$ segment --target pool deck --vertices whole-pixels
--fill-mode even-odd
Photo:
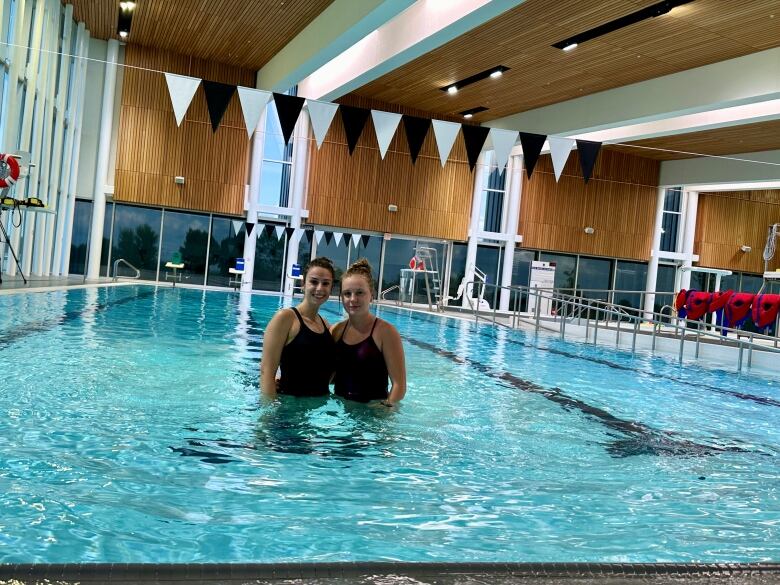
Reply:
[[[600,584],[611,585],[643,583],[648,584],[671,584],[696,583],[740,585],[762,585],[780,582],[780,563],[746,564],[664,564],[512,563],[431,563],[364,562],[358,563],[222,564],[64,564],[0,565],[0,584],[17,585],[47,584],[108,583],[119,585],[146,584],[236,585],[240,584],[271,585],[293,584],[328,585],[362,584],[369,585],[512,585],[517,584],[572,585]]]

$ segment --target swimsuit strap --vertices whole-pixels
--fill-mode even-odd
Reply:
[[[379,319],[378,317],[375,317],[375,320],[372,326],[372,328],[369,337],[370,337],[373,335],[374,329]]]
[[[326,323],[321,315],[318,315],[320,318],[324,328],[325,328],[326,331],[328,328]]]
[[[301,315],[298,310],[294,307],[291,307],[292,311],[294,312],[298,319],[301,325],[305,327],[305,324]]]

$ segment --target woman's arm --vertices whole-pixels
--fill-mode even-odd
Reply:
[[[260,384],[262,394],[272,398],[277,395],[276,380],[276,375],[279,365],[283,348],[287,342],[294,319],[294,313],[290,310],[281,310],[276,313],[267,326],[263,339],[263,348],[260,369]]]
[[[381,348],[391,382],[391,389],[387,402],[392,404],[398,402],[404,398],[406,391],[406,377],[405,358],[403,346],[401,338],[395,327],[388,323],[383,321]]]

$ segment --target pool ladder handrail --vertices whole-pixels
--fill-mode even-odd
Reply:
[[[119,278],[132,279],[139,279],[141,274],[140,270],[133,265],[124,258],[120,258],[115,261],[113,265],[113,277],[112,279],[115,283]],[[123,263],[136,272],[135,276],[121,276],[117,274],[118,267],[120,263]]]
[[[555,289],[532,288],[525,286],[504,286],[487,283],[479,283],[498,290],[505,289],[515,293],[515,307],[511,314],[511,323],[503,323],[497,320],[496,302],[492,312],[492,325],[514,328],[522,320],[519,309],[519,300],[522,295],[537,297],[533,318],[536,333],[540,330],[542,320],[540,310],[543,300],[553,303],[557,308],[550,321],[559,322],[561,340],[565,338],[566,324],[578,320],[581,324],[583,309],[590,309],[585,311],[585,340],[590,341],[590,328],[593,327],[593,343],[596,344],[599,328],[609,329],[614,317],[616,335],[615,344],[619,348],[621,332],[629,332],[627,328],[621,329],[621,322],[633,323],[632,353],[636,352],[636,340],[641,323],[651,324],[652,343],[651,350],[655,351],[659,324],[671,329],[670,335],[680,341],[678,360],[682,364],[686,339],[694,336],[696,345],[695,358],[699,358],[701,340],[705,339],[738,347],[738,372],[743,370],[744,350],[748,350],[748,367],[752,366],[752,354],[754,349],[780,354],[777,337],[725,327],[700,321],[694,330],[687,325],[687,320],[678,318],[676,324],[667,314],[622,306],[617,312],[611,302],[594,299],[588,299],[559,292]],[[480,320],[480,312],[474,308],[475,322]],[[773,346],[756,343],[758,340],[772,342]],[[726,338],[722,333],[734,333],[736,338]],[[742,336],[748,336],[748,341],[743,340]],[[575,308],[579,309],[578,314],[574,315]],[[595,317],[590,316],[595,310]]]
[[[385,301],[387,300],[385,295],[390,292],[400,289],[400,285],[393,285],[380,292],[379,299],[381,301]],[[398,306],[401,304],[400,300],[400,296],[399,299],[396,299],[395,302]]]

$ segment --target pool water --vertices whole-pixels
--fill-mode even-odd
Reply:
[[[408,395],[398,409],[345,402],[336,398],[298,399],[286,397],[269,404],[259,399],[258,372],[264,326],[284,301],[277,297],[138,286],[128,286],[0,296],[0,505],[0,562],[306,562],[350,560],[588,562],[739,562],[780,560],[780,389],[776,380],[676,364],[663,358],[622,352],[396,309],[380,308],[379,315],[397,326],[404,340],[408,373]],[[340,307],[331,300],[322,313],[331,322],[340,319]]]

